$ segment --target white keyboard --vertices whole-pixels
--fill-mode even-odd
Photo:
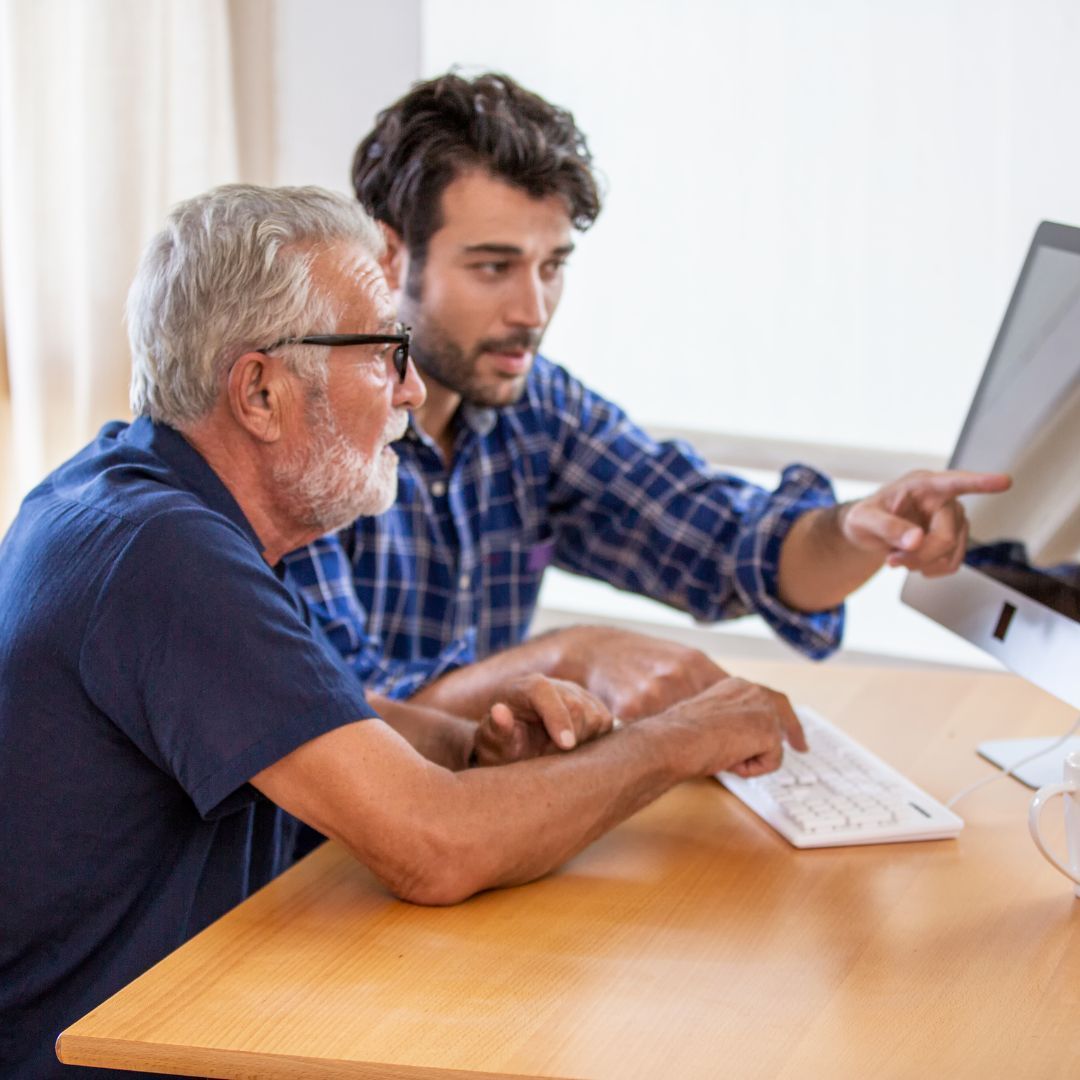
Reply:
[[[963,820],[841,730],[809,708],[800,706],[796,710],[805,732],[810,751],[802,754],[786,746],[780,770],[747,780],[729,773],[716,774],[725,787],[796,847],[804,848],[952,838],[963,828]]]

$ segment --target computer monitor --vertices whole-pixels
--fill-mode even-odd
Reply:
[[[932,579],[909,574],[901,599],[999,659],[1006,666],[1080,710],[1080,229],[1044,221],[1036,232],[949,465],[953,468],[1010,473],[1013,489],[1002,495],[964,497],[971,531],[964,563],[954,576]],[[1031,786],[1061,780],[1061,760],[1044,760],[1018,776]],[[1001,764],[1011,764],[1021,755],[1005,746],[984,744],[979,751]]]

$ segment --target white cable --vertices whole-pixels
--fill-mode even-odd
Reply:
[[[994,781],[1014,775],[1015,770],[1044,755],[1050,753],[1059,748],[1073,735],[1080,729],[1080,717],[1079,715],[1068,731],[1053,743],[1011,764],[994,775],[982,779],[962,789],[945,802],[946,807],[951,808],[962,799],[976,790]]]

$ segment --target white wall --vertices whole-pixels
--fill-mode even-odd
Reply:
[[[493,0],[423,0],[423,71],[426,77],[452,66],[502,70],[576,113],[608,185],[606,209],[575,255],[563,304],[548,336],[547,349],[648,424],[948,456],[1034,228],[1044,217],[1080,225],[1080,141],[1073,138],[1075,102],[1080,101],[1080,6],[1073,0],[814,0],[668,0],[548,0],[543,6]],[[963,663],[984,663],[981,653],[897,602],[902,573],[882,574],[850,602],[848,648]],[[541,598],[547,608],[690,627],[688,618],[564,575],[552,575]],[[766,634],[756,620],[743,620],[719,633]]]
[[[421,0],[273,0],[274,77],[274,183],[281,185],[313,184],[351,194],[350,170],[353,152],[363,135],[372,127],[376,113],[405,92],[420,75]]]
[[[550,0],[540,5],[491,0],[424,0],[423,73],[432,75],[454,64],[499,68],[574,111],[609,182],[606,210],[575,256],[567,294],[548,339],[548,350],[624,403],[642,422],[947,455],[955,438],[1032,232],[1042,217],[1080,224],[1080,142],[1073,135],[1080,92],[1080,6],[1073,0],[814,0],[668,0]]]

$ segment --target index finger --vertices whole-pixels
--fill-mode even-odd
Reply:
[[[800,722],[794,709],[786,695],[773,690],[774,698],[776,702],[778,715],[787,742],[796,750],[803,752],[808,751],[808,744]]]
[[[552,742],[561,749],[573,749],[578,742],[568,707],[557,687],[547,680],[532,688],[530,695],[531,703]]]
[[[949,498],[965,494],[992,494],[1004,492],[1011,487],[1012,479],[1006,474],[977,472],[962,470],[946,470],[912,478],[911,485],[934,493]]]

